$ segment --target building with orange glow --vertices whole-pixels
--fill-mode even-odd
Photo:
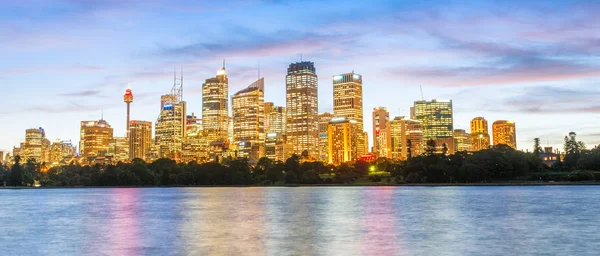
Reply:
[[[307,151],[310,156],[315,158],[319,155],[318,140],[318,79],[315,67],[313,62],[304,61],[290,64],[287,70],[286,83],[286,116],[287,120],[286,125],[286,133],[288,142],[293,148],[293,154],[302,155],[303,151]]]
[[[399,116],[390,121],[391,145],[391,149],[392,158],[405,160],[411,157],[421,155],[423,151],[423,130],[421,125],[417,120],[406,119],[402,116]]]
[[[82,121],[80,131],[80,144],[79,148],[81,157],[85,158],[88,160],[93,160],[98,157],[103,157],[107,156],[110,148],[110,144],[113,139],[113,128],[104,120],[102,119],[98,121]]]
[[[391,128],[390,125],[389,113],[385,107],[375,107],[372,112],[373,124],[373,133],[374,143],[373,152],[379,157],[384,157],[391,158],[392,156]]]
[[[423,130],[424,140],[429,140],[444,139],[452,136],[454,128],[453,123],[453,109],[452,100],[436,100],[434,99],[429,101],[423,100],[414,102],[414,113],[415,119],[421,123]]]
[[[490,148],[490,136],[488,130],[488,123],[486,119],[482,117],[476,117],[470,122],[471,134],[472,151],[477,151]]]
[[[25,142],[21,143],[20,151],[19,153],[22,161],[26,161],[29,159],[33,159],[39,163],[45,163],[50,161],[50,141],[46,137],[44,129],[40,127],[41,128],[26,129]]]
[[[109,144],[109,152],[107,156],[109,157],[111,163],[125,162],[129,162],[130,158],[129,138],[125,137],[113,137]]]
[[[359,131],[356,121],[343,117],[337,117],[330,120],[328,127],[328,140],[329,144],[328,147],[329,151],[328,156],[329,160],[328,163],[331,164],[338,165],[342,163],[358,159],[357,134]]]
[[[61,141],[59,140],[52,143],[50,149],[50,160],[49,162],[51,166],[66,165],[70,164],[76,155],[76,148],[72,145],[71,141]]]
[[[148,154],[152,146],[152,122],[136,120],[131,120],[129,127],[129,143],[130,159],[138,158],[144,160],[148,160]]]
[[[237,92],[232,98],[233,139],[234,145],[237,145],[237,157],[241,157],[256,161],[262,157],[264,149],[265,135],[264,92],[264,78],[260,78],[246,88]]]
[[[217,143],[222,145],[229,141],[229,128],[230,124],[229,109],[228,79],[226,70],[224,65],[217,73],[216,76],[205,80],[202,86],[202,124],[209,143]]]
[[[463,129],[455,129],[453,133],[454,141],[455,139],[456,151],[459,152],[471,152],[472,148],[471,135],[468,133]]]
[[[292,150],[290,145],[286,143],[286,139],[284,134],[273,132],[275,133],[267,133],[265,140],[265,152],[264,156],[274,161],[278,161],[285,162],[292,154]]]
[[[357,126],[360,132],[357,134],[358,138],[358,153],[361,155],[368,153],[368,138],[364,136],[363,105],[363,91],[362,76],[353,72],[333,76],[333,103],[334,111],[333,115],[337,117],[345,117],[351,120],[355,120],[357,122]]]
[[[318,157],[319,161],[326,162],[328,161],[329,147],[328,133],[329,131],[329,123],[334,116],[333,114],[328,112],[319,113],[319,121],[318,125],[319,131],[319,152]]]
[[[517,149],[516,136],[516,128],[515,123],[510,121],[504,120],[497,120],[492,124],[493,142],[495,146],[502,144],[506,145],[516,150]]]

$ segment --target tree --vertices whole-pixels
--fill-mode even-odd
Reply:
[[[582,141],[577,141],[575,132],[570,132],[564,139],[564,152],[565,150],[564,165],[565,167],[571,169],[575,168],[578,161],[581,156],[581,152],[585,149],[585,145]]]
[[[17,155],[17,156],[14,157],[14,163],[12,167],[11,168],[9,183],[9,185],[14,186],[22,186],[23,184],[24,177],[23,176],[23,171],[21,165],[20,166],[21,157]]]
[[[435,140],[431,139],[429,139],[428,141],[427,139],[426,145],[425,154],[429,156],[434,155],[436,150],[436,144]]]
[[[534,138],[534,146],[533,153],[537,156],[543,152],[542,147],[540,145],[540,138]]]

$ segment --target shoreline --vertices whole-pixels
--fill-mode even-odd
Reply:
[[[596,181],[592,182],[508,182],[486,183],[423,183],[401,184],[301,184],[287,185],[283,184],[279,185],[201,185],[179,186],[76,186],[54,187],[12,187],[8,186],[4,187],[0,187],[0,189],[65,189],[98,188],[279,188],[310,187],[475,187],[479,186],[484,187],[513,186],[575,186],[596,185],[600,185],[600,182]]]

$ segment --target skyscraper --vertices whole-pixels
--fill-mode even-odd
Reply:
[[[285,135],[276,132],[266,133],[265,146],[265,157],[266,157],[274,161],[280,161],[285,162],[291,155],[291,147],[286,141]]]
[[[333,90],[334,116],[339,117],[345,117],[349,119],[357,121],[357,126],[360,132],[357,133],[358,139],[358,154],[361,155],[368,153],[363,149],[367,148],[366,144],[368,144],[368,138],[364,137],[363,104],[363,93],[362,76],[353,72],[333,76]]]
[[[504,120],[498,120],[493,123],[492,127],[493,137],[493,142],[495,146],[502,144],[506,145],[516,150],[517,149],[516,136],[516,128],[515,123],[510,121]]]
[[[267,124],[265,128],[265,132],[270,133],[274,132],[284,135],[286,134],[286,108],[282,106],[270,106],[268,112],[265,108],[265,119]]]
[[[390,158],[392,150],[391,139],[391,129],[389,121],[389,113],[385,107],[375,107],[372,112],[373,122],[373,144],[374,142],[373,152],[380,157],[385,157]]]
[[[463,129],[455,129],[453,135],[455,142],[456,151],[459,152],[465,151],[466,152],[471,152],[472,148],[471,135],[468,133]]]
[[[207,79],[206,80],[202,87],[202,120],[203,128],[210,143],[218,142],[219,143],[226,143],[229,139],[229,123],[228,80],[227,74],[224,64],[215,77]]]
[[[161,96],[161,111],[155,125],[155,144],[157,155],[156,157],[163,158],[170,158],[176,161],[181,161],[182,143],[185,137],[186,119],[186,103],[183,99],[183,76],[180,79],[174,78],[174,84],[171,93]]]
[[[319,121],[318,125],[319,133],[319,152],[318,157],[319,161],[326,162],[328,161],[329,148],[329,142],[328,138],[329,126],[330,121],[333,119],[334,115],[328,112],[324,112],[319,114]]]
[[[488,130],[488,123],[486,119],[482,117],[476,117],[470,122],[471,134],[472,151],[477,151],[489,148],[490,146],[490,136]]]
[[[126,162],[131,159],[130,158],[130,154],[129,139],[126,137],[113,137],[109,144],[109,151],[108,155],[111,159],[111,162],[114,163],[122,162]]]
[[[453,109],[451,100],[434,100],[427,101],[423,100],[414,102],[414,113],[416,120],[420,122],[423,127],[423,135],[425,140],[431,140],[444,139],[453,136]]]
[[[41,128],[26,129],[25,142],[21,144],[21,148],[20,155],[24,162],[29,159],[33,159],[39,163],[49,162],[50,148],[50,141],[46,137],[44,129],[40,127]]]
[[[138,158],[146,161],[148,153],[151,148],[152,144],[152,122],[146,121],[132,120],[130,122],[129,135],[130,155],[130,159]]]
[[[337,117],[330,120],[328,128],[328,145],[329,152],[328,156],[330,164],[338,165],[342,163],[355,160],[358,158],[357,145],[357,137],[358,129],[357,122],[344,117]]]
[[[318,155],[318,79],[313,62],[303,61],[304,62],[293,63],[289,65],[286,78],[286,95],[287,127],[286,131],[288,142],[293,148],[293,153],[300,155],[306,150],[309,155],[314,157]]]
[[[88,158],[88,160],[94,160],[94,158],[107,156],[110,148],[110,143],[113,138],[113,128],[104,120],[102,119],[98,121],[81,121],[80,138],[80,155],[85,158]]]
[[[423,150],[423,132],[421,124],[417,120],[405,119],[403,116],[399,116],[390,121],[391,145],[391,150],[392,158],[399,159],[406,159],[413,156],[421,155]]]
[[[233,137],[233,143],[238,147],[238,157],[245,157],[257,161],[263,154],[265,138],[264,91],[264,78],[260,78],[246,88],[237,92],[232,98]]]

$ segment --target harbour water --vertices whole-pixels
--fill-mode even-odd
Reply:
[[[0,255],[381,255],[600,255],[600,186],[502,186],[497,187],[324,187],[266,188],[108,188],[0,190]]]

